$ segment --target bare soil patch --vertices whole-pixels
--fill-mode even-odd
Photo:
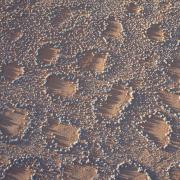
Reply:
[[[136,14],[140,14],[143,10],[144,9],[140,6],[132,2],[128,4],[130,5],[127,6],[127,12],[129,13]]]
[[[104,32],[103,33],[104,37],[105,36],[111,37],[117,39],[122,39],[123,37],[123,27],[121,23],[122,22],[118,22],[120,21],[116,19],[118,18],[116,18],[112,16],[112,17],[109,18],[107,27],[106,28]]]
[[[178,94],[168,92],[164,90],[165,91],[161,91],[160,95],[161,95],[163,101],[166,103],[176,111],[179,112],[180,110],[180,95]]]
[[[159,24],[152,24],[150,28],[147,29],[147,37],[152,40],[159,42],[161,42],[165,41],[166,37],[166,33],[165,32],[161,27]]]
[[[3,112],[0,113],[0,128],[2,132],[6,135],[11,136],[16,136],[20,135],[23,131],[27,123],[27,116],[28,114],[26,110],[22,109],[15,108],[13,109],[7,109]]]
[[[61,79],[61,78],[56,75],[52,75],[48,76],[46,80],[46,84],[47,90],[48,92],[58,96],[67,97],[72,97],[76,92],[76,86],[74,82],[66,80]]]
[[[24,74],[24,68],[20,66],[15,62],[13,63],[11,63],[3,66],[3,74],[6,80],[12,81],[17,79]]]
[[[83,70],[87,70],[95,72],[99,73],[97,74],[103,73],[106,65],[107,58],[107,54],[105,53],[93,53],[92,51],[89,51],[85,52],[85,53],[83,57],[80,61],[80,65],[82,69]]]
[[[133,179],[134,180],[148,180],[148,179],[147,175],[143,172],[138,172],[138,169],[134,167],[122,167],[119,169],[120,173],[120,174],[118,178],[125,180]]]
[[[64,176],[65,180],[70,180],[68,179],[77,180],[75,179],[82,180],[92,180],[97,176],[97,172],[96,168],[89,166],[83,166],[76,165],[72,166],[66,166],[64,172]]]
[[[79,133],[78,128],[74,127],[76,126],[61,124],[54,120],[49,120],[48,126],[45,129],[45,130],[47,134],[49,139],[53,139],[51,138],[55,137],[55,139],[61,147],[69,147],[71,146],[79,140]]]
[[[49,65],[51,64],[55,64],[60,56],[60,49],[51,47],[43,47],[39,49],[38,54],[38,58],[40,62],[40,63]]]
[[[103,116],[110,118],[115,117],[119,114],[124,106],[128,104],[128,103],[131,99],[131,95],[130,94],[131,92],[129,88],[124,87],[120,85],[113,85],[112,90],[110,92],[106,102],[104,103],[100,109],[100,113],[101,112]]]
[[[7,180],[30,180],[32,175],[32,170],[28,167],[13,167],[15,166],[11,167],[6,173],[5,178]]]
[[[143,123],[142,126],[144,129],[144,133],[147,134],[148,134],[148,136],[154,140],[158,145],[163,146],[169,143],[168,135],[170,128],[170,126],[163,120],[157,117],[153,117],[149,119],[148,118],[147,122]]]

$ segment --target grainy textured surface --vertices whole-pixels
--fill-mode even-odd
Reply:
[[[100,180],[147,179],[159,180],[180,179],[180,169],[179,165],[180,155],[179,151],[180,141],[180,52],[179,48],[180,28],[180,4],[178,0],[138,0],[134,1],[126,0],[16,0],[0,0],[0,140],[0,178],[6,180],[10,179],[25,180],[30,178],[44,180],[87,180],[96,179]]]

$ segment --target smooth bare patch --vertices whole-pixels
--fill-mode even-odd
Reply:
[[[41,63],[49,65],[51,64],[55,64],[60,56],[60,49],[56,48],[47,47],[43,47],[39,49],[38,54],[38,58],[40,62]]]
[[[131,96],[131,92],[129,88],[126,88],[120,85],[113,85],[112,90],[111,90],[106,102],[104,103],[100,109],[100,111],[102,114],[104,116],[108,118],[112,118],[117,116],[122,110],[123,107],[130,101],[132,97]]]
[[[131,180],[129,179],[138,180],[148,180],[148,179],[147,175],[143,172],[138,172],[137,168],[133,167],[121,167],[120,170],[119,168],[120,174],[118,178],[122,179],[123,180]]]
[[[108,24],[105,31],[103,33],[104,36],[108,36],[113,38],[118,39],[123,37],[123,27],[121,23],[114,17],[110,17],[108,21]]]
[[[170,180],[179,180],[180,178],[180,166],[175,167],[171,168],[169,172]]]
[[[92,51],[88,51],[87,53],[86,51],[83,57],[80,62],[80,65],[83,70],[88,70],[93,71],[99,73],[99,74],[104,72],[105,67],[107,59],[107,54],[105,53],[98,53],[94,54]]]
[[[142,126],[144,130],[144,133],[147,134],[148,134],[148,136],[154,140],[158,145],[163,146],[167,145],[169,142],[168,133],[169,135],[170,126],[163,120],[157,117],[153,117],[149,119],[148,118],[147,122],[143,123]]]
[[[51,75],[49,76],[48,76],[46,80],[46,84],[47,90],[48,92],[58,96],[67,97],[72,97],[76,92],[77,88],[75,84],[71,81],[61,79],[56,75]]]
[[[8,180],[30,180],[32,175],[32,170],[28,167],[12,167],[6,172],[5,179]]]
[[[175,83],[175,86],[179,86],[180,84],[180,50],[176,51],[174,53],[174,60],[171,66],[170,65],[169,73],[170,71],[170,76],[174,79]]]
[[[66,166],[64,170],[64,176],[65,180],[70,180],[68,179],[75,180],[93,180],[97,175],[97,169],[95,167],[89,166],[83,166],[76,165],[72,166]]]
[[[26,110],[16,108],[12,109],[8,108],[10,109],[6,109],[4,112],[0,113],[0,128],[2,132],[6,135],[11,136],[17,136],[21,134],[24,129],[27,122],[27,116],[28,114]]]
[[[11,64],[4,65],[2,70],[3,72],[3,74],[6,80],[12,81],[17,79],[24,74],[24,68],[20,66],[15,62],[13,63],[9,63]]]
[[[159,42],[161,42],[165,41],[166,35],[165,31],[161,28],[159,24],[152,24],[150,28],[147,29],[147,37],[152,40]]]
[[[49,120],[49,123],[47,127],[46,126],[46,131],[49,138],[50,139],[52,139],[53,136],[55,136],[55,138],[59,145],[63,147],[69,147],[71,146],[78,141],[79,137],[79,133],[78,128],[74,127],[76,126],[61,124],[54,120]]]
[[[163,101],[173,108],[175,111],[180,112],[180,94],[176,94],[168,92],[164,90],[165,91],[161,91],[160,94],[161,97]]]
[[[132,3],[129,3],[128,7],[127,5],[127,12],[129,13],[136,14],[140,14],[143,10],[143,8],[142,7],[137,5],[137,4],[130,2]]]

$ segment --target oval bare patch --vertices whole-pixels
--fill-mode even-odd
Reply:
[[[55,137],[55,139],[61,147],[69,147],[76,143],[78,141],[79,137],[79,130],[75,126],[69,125],[61,124],[54,120],[49,120],[49,124],[48,125],[45,129],[45,130],[47,134],[49,139],[53,139],[51,138]]]
[[[47,77],[46,82],[47,91],[52,94],[64,97],[72,97],[76,92],[77,88],[75,84],[71,81],[61,79],[56,75],[51,75]]]
[[[19,66],[16,62],[12,63],[2,66],[4,67],[2,69],[3,73],[3,74],[6,80],[12,81],[17,79],[24,74],[24,68]]]
[[[121,112],[123,107],[128,104],[128,103],[132,98],[131,92],[129,88],[126,88],[120,85],[113,85],[112,90],[111,90],[106,102],[104,103],[100,109],[100,111],[104,117],[111,118],[115,117]]]
[[[7,171],[5,174],[5,179],[8,180],[27,180],[31,179],[32,174],[33,174],[32,170],[28,167],[16,167],[14,166],[12,167],[8,170]]]
[[[97,169],[95,167],[89,166],[85,166],[75,165],[73,166],[66,166],[64,170],[64,177],[66,180],[71,179],[86,180],[93,180],[97,175]]]
[[[129,180],[127,179],[140,180],[148,180],[148,176],[143,172],[139,172],[137,168],[133,167],[121,167],[119,168],[120,176],[119,174],[118,178],[124,180],[122,179],[127,180],[125,179]]]
[[[180,50],[178,50],[174,52],[174,58],[173,58],[174,60],[169,69],[170,76],[171,76],[174,81],[173,86],[176,87],[176,86],[179,87],[180,85]]]
[[[49,65],[51,64],[55,64],[59,58],[60,56],[60,49],[51,47],[43,47],[39,49],[38,52],[38,56],[37,56],[40,63]]]
[[[175,110],[176,112],[180,112],[180,94],[176,94],[168,92],[164,90],[165,91],[161,91],[160,94],[161,97],[163,101]]]
[[[23,109],[17,109],[19,108],[9,109],[11,108],[7,109],[4,112],[0,113],[0,128],[3,133],[4,134],[10,136],[16,136],[21,135],[24,129],[26,124],[27,124],[27,115],[28,115],[27,111]]]
[[[127,12],[129,13],[136,14],[140,14],[143,10],[143,8],[134,3],[130,2],[132,3],[129,3],[128,7],[127,5]]]
[[[85,52],[85,53],[83,57],[80,61],[80,67],[84,70],[93,71],[99,74],[104,72],[105,67],[107,59],[107,54],[105,53],[98,53],[94,54],[92,51],[89,51]]]
[[[153,117],[149,119],[146,122],[141,124],[143,128],[145,134],[149,134],[147,135],[158,144],[158,145],[163,147],[164,146],[168,144],[169,143],[169,139],[168,135],[170,130],[170,126],[163,120],[157,117]]]
[[[159,42],[161,42],[165,41],[166,35],[165,31],[161,28],[159,24],[152,24],[150,28],[147,29],[147,37],[152,40]]]
[[[123,36],[123,27],[121,23],[114,17],[110,17],[109,22],[108,20],[108,24],[105,31],[103,33],[104,36],[107,36],[112,37],[116,39],[122,38]]]

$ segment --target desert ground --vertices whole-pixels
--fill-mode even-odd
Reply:
[[[0,179],[5,180],[180,180],[180,47],[180,0],[175,0],[0,0]]]

